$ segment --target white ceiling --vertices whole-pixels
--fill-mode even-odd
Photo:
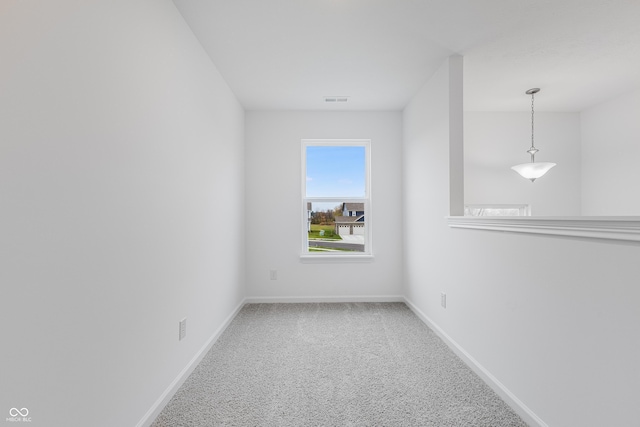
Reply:
[[[640,86],[640,0],[173,0],[176,5],[243,106],[248,110],[276,109],[297,110],[401,110],[449,55],[460,54],[465,57],[465,109],[485,111],[525,111],[530,108],[529,97],[523,93],[532,86],[543,89],[536,97],[536,111],[578,111]],[[325,104],[324,96],[350,96],[346,104]]]

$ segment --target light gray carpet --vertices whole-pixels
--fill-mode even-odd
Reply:
[[[527,426],[524,422],[475,374],[403,303],[324,303],[320,304],[249,304],[244,307],[154,422],[152,427],[236,426],[506,426]]]

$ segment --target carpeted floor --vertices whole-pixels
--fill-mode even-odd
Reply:
[[[488,426],[527,426],[522,420],[473,372],[403,303],[323,303],[319,304],[249,304],[244,307],[154,422],[151,427],[250,426]]]

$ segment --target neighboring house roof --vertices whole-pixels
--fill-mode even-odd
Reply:
[[[361,215],[357,216],[336,216],[335,218],[335,222],[337,225],[344,224],[349,224],[359,222],[364,222],[364,215]]]
[[[349,211],[364,211],[364,204],[363,202],[360,202],[356,203],[343,203],[343,210],[342,208],[343,212],[345,209]]]

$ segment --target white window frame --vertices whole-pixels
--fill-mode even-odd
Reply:
[[[301,144],[301,219],[301,234],[302,238],[301,257],[303,261],[329,260],[336,261],[347,261],[368,260],[373,258],[372,237],[373,221],[371,195],[371,139],[302,139]],[[307,146],[361,146],[365,148],[365,197],[307,197],[306,192],[307,179],[306,162]],[[332,202],[341,203],[364,203],[365,215],[364,252],[310,252],[308,245],[308,227],[307,222],[308,218],[307,207],[307,202],[316,203]]]

